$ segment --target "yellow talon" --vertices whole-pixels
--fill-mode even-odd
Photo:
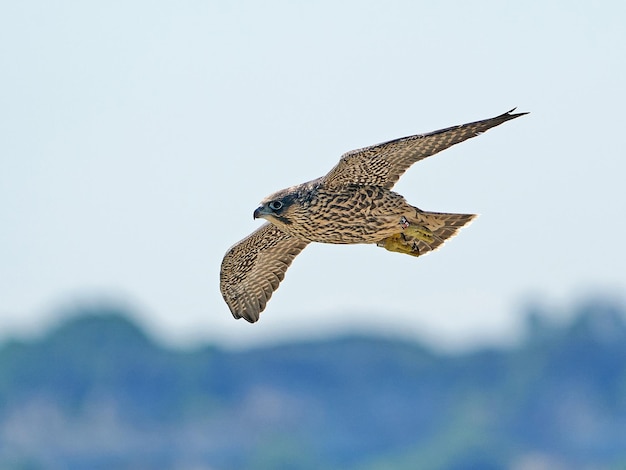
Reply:
[[[408,239],[401,233],[399,233],[384,239],[377,243],[377,246],[383,247],[389,251],[402,253],[407,254],[414,256],[420,256],[419,250],[416,243],[412,240]]]
[[[434,237],[433,232],[426,228],[419,226],[411,225],[405,229],[404,232],[407,235],[415,238],[429,244],[434,242]]]

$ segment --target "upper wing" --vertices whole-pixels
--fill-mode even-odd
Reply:
[[[263,226],[230,248],[223,259],[220,274],[220,290],[234,317],[243,318],[252,323],[257,321],[266,304],[284,277],[286,271],[293,260],[306,246],[308,242],[297,239],[285,233],[271,223],[265,223]]]
[[[369,185],[380,186],[391,189],[403,173],[414,163],[429,156],[433,155],[451,146],[469,139],[505,122],[528,113],[511,114],[515,109],[493,118],[439,130],[424,134],[415,135],[394,140],[361,149],[354,150],[343,155],[338,163],[322,180],[323,184],[328,187],[347,185]]]

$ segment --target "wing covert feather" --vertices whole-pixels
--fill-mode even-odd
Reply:
[[[236,244],[228,250],[222,262],[220,273],[220,291],[234,317],[238,319],[243,318],[252,323],[257,321],[267,302],[278,287],[292,261],[306,246],[308,242],[292,237],[270,223],[265,223],[263,226]]]
[[[326,187],[349,185],[370,185],[379,186],[391,189],[400,177],[413,163],[437,153],[456,144],[478,135],[509,120],[514,119],[527,113],[512,114],[515,108],[504,114],[488,119],[442,129],[428,133],[415,135],[397,139],[348,152],[341,157],[340,162],[321,180]]]

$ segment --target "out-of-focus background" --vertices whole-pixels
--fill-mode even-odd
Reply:
[[[97,3],[3,2],[0,18],[0,463],[17,468],[336,468],[622,468],[626,463],[626,274],[626,201],[623,135],[626,98],[626,3],[614,1],[592,6],[582,2],[347,2],[153,2]],[[250,217],[259,200],[275,190],[324,175],[345,151],[386,140],[494,116],[514,107],[532,113],[413,166],[395,188],[412,203],[426,210],[480,213],[481,217],[439,252],[416,260],[371,246],[310,246],[296,259],[257,325],[233,320],[218,291],[219,264],[226,249],[260,225]]]

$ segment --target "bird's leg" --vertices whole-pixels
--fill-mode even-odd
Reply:
[[[406,236],[415,238],[429,244],[434,242],[434,235],[431,230],[425,227],[419,225],[411,224],[403,215],[400,220],[400,225]]]
[[[434,235],[432,231],[425,227],[419,225],[411,224],[406,217],[402,216],[399,223],[402,231],[378,242],[377,246],[383,247],[390,251],[408,254],[412,256],[420,256],[417,240],[423,241],[424,243],[431,244],[434,240]]]
[[[412,256],[419,256],[420,254],[419,249],[417,245],[414,240],[410,238],[405,236],[404,233],[398,233],[382,240],[377,243],[377,246],[382,247],[390,251],[408,254]]]
[[[415,238],[424,242],[430,244],[434,242],[434,234],[427,228],[419,226],[411,225],[404,232],[407,236]]]

